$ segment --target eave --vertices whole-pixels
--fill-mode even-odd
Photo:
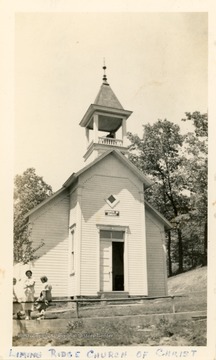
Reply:
[[[158,211],[151,205],[150,204],[149,202],[145,200],[145,205],[155,216],[156,217],[164,224],[166,230],[170,230],[172,228],[172,224]]]
[[[87,127],[88,123],[90,122],[93,115],[96,112],[104,114],[109,114],[115,116],[113,115],[121,116],[127,119],[132,113],[132,111],[121,109],[114,108],[98,105],[94,104],[91,104],[87,110],[84,116],[80,122],[79,125],[83,127]]]

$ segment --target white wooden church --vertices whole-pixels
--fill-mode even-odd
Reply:
[[[36,282],[36,294],[40,291],[40,277],[45,274],[53,286],[53,297],[98,297],[118,295],[129,296],[162,296],[167,294],[167,282],[165,236],[165,230],[171,227],[170,223],[156,210],[145,201],[145,191],[151,184],[150,180],[133,165],[127,158],[126,136],[126,123],[132,112],[124,109],[118,100],[107,81],[104,66],[104,73],[103,82],[94,103],[90,105],[80,123],[84,129],[87,142],[87,147],[84,157],[86,166],[77,173],[73,173],[65,182],[60,190],[28,213],[29,223],[33,247],[39,247],[43,238],[44,245],[37,250],[38,259],[27,266],[31,269]],[[26,265],[21,271],[20,277],[25,275]]]

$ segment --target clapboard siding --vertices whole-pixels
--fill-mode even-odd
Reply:
[[[129,276],[128,281],[130,294],[147,294],[146,256],[144,211],[143,198],[143,184],[136,176],[118,161],[113,155],[109,155],[102,162],[91,168],[79,178],[82,189],[81,205],[82,211],[82,229],[81,252],[81,265],[82,269],[81,280],[81,295],[95,295],[99,289],[99,267],[100,269],[99,258],[100,251],[99,242],[99,232],[96,224],[111,225],[129,226],[129,231],[127,235],[127,243],[129,256],[128,263],[128,272]],[[105,216],[105,211],[110,209],[109,205],[104,200],[112,194],[119,198],[119,202],[114,208],[120,212],[120,217],[113,217]]]
[[[40,291],[41,287],[40,276],[47,275],[53,287],[53,296],[63,297],[68,296],[96,296],[100,288],[100,226],[119,226],[125,229],[125,289],[131,295],[163,295],[167,294],[166,283],[166,265],[162,239],[163,225],[154,215],[151,210],[146,210],[146,217],[144,203],[143,182],[130,169],[111,153],[102,160],[96,163],[80,174],[76,182],[68,189],[63,190],[30,215],[31,240],[33,241],[33,247],[37,248],[43,239],[45,245],[37,250],[38,259],[28,266],[33,271],[33,275],[36,281],[36,296]],[[113,209],[119,211],[120,216],[105,216],[105,210],[111,210],[105,199],[114,194],[119,201]],[[74,272],[71,267],[72,229],[74,233],[74,257],[75,263]],[[23,279],[27,266],[23,266],[21,272],[20,267],[15,270],[18,277]]]
[[[70,202],[69,223],[69,228],[73,226],[74,232],[74,239],[75,243],[74,252],[74,256],[77,255],[78,251],[78,241],[80,241],[78,232],[77,231],[77,189],[73,189],[70,196]],[[71,244],[70,242],[72,241],[71,236],[71,230],[69,230],[69,234],[68,255],[69,255],[68,262],[68,275],[69,273],[68,280],[68,292],[69,296],[73,296],[77,293],[76,292],[77,270],[76,269],[72,275],[71,273],[71,265],[70,267],[71,257],[70,255],[71,251]],[[74,266],[78,267],[77,261],[76,261]]]
[[[75,190],[71,190],[70,199],[70,204],[69,221],[69,226],[71,226],[75,224],[76,224],[77,218],[77,189],[73,189]]]
[[[31,230],[31,238],[34,247],[40,245],[42,238],[45,244],[36,253],[39,257],[39,259],[35,260],[32,266],[33,275],[36,281],[36,294],[39,294],[41,287],[40,277],[43,275],[47,276],[53,288],[53,296],[68,296],[68,229],[69,199],[67,189],[55,198],[32,214],[29,219]]]
[[[162,296],[167,294],[167,286],[166,265],[165,250],[163,242],[164,233],[163,235],[164,230],[163,225],[154,218],[151,213],[146,210],[146,229],[147,251],[147,258],[148,280],[148,292],[149,296]]]

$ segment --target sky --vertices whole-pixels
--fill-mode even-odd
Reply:
[[[72,173],[78,171],[85,165],[83,158],[86,148],[85,131],[79,124],[88,107],[95,99],[102,83],[104,57],[106,62],[108,82],[124,109],[134,111],[127,121],[127,130],[142,136],[144,124],[152,124],[159,119],[165,119],[180,124],[182,133],[191,130],[187,123],[180,122],[187,112],[199,111],[203,113],[208,111],[207,94],[208,46],[208,22],[207,13],[190,12],[184,13],[77,13],[71,12],[53,13],[17,13],[15,19],[15,115],[14,138],[14,174],[22,174],[28,167],[36,168],[36,173],[57,191]]]

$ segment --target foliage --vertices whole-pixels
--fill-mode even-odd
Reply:
[[[159,120],[152,125],[148,124],[144,126],[144,132],[142,140],[136,135],[129,134],[128,137],[132,143],[131,150],[138,150],[138,152],[131,160],[144,172],[151,176],[151,177],[157,186],[152,188],[151,194],[146,196],[153,205],[157,202],[156,206],[168,219],[172,221],[175,230],[177,234],[178,242],[178,254],[179,272],[183,272],[183,261],[182,238],[181,229],[176,219],[181,213],[187,211],[188,204],[187,197],[181,193],[184,189],[182,180],[181,167],[182,160],[181,155],[184,138],[180,133],[180,129],[178,125],[166,120]]]
[[[37,250],[32,248],[32,244],[30,240],[30,230],[28,227],[28,220],[26,214],[32,209],[52,194],[52,190],[51,186],[45,183],[42,177],[36,175],[34,168],[29,168],[21,175],[16,175],[14,182],[14,261],[17,262],[27,263],[35,258],[36,258],[35,251]]]
[[[131,142],[129,158],[139,169],[150,177],[154,185],[145,191],[145,198],[169,220],[171,221],[173,228],[171,232],[167,234],[168,260],[169,275],[173,274],[172,263],[178,263],[178,268],[173,270],[179,272],[183,272],[185,268],[193,267],[201,264],[205,265],[207,257],[207,133],[208,127],[207,114],[193,113],[186,113],[186,118],[182,121],[191,121],[195,130],[184,135],[181,134],[179,126],[167,120],[159,120],[152,125],[148,124],[143,126],[143,136],[141,139],[137,134],[128,133],[128,137]]]
[[[207,114],[202,114],[198,111],[193,113],[186,113],[186,118],[182,121],[192,121],[193,125],[195,129],[194,133],[188,133],[185,137],[185,153],[183,166],[185,177],[185,186],[190,194],[190,210],[188,214],[190,223],[190,229],[187,230],[190,232],[191,251],[196,251],[200,250],[199,254],[201,254],[199,263],[206,265],[207,261],[207,201],[208,163],[207,159],[208,151],[208,118]]]

